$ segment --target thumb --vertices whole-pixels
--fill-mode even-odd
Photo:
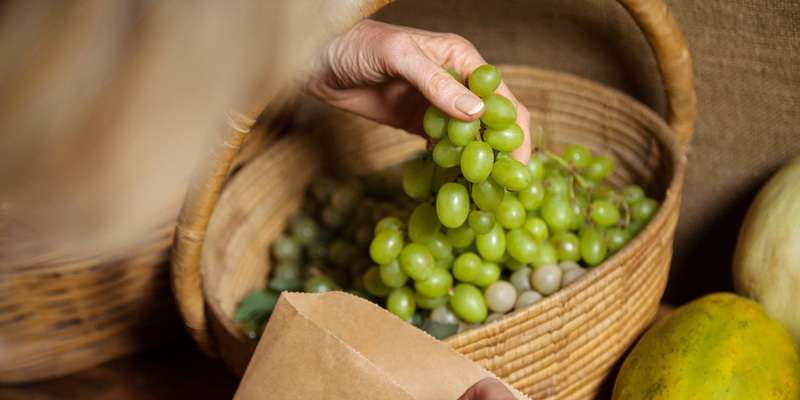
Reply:
[[[484,103],[479,97],[470,91],[460,82],[455,79],[442,67],[429,58],[420,50],[413,56],[400,61],[396,67],[398,73],[420,91],[426,99],[443,112],[454,118],[464,121],[474,121],[480,117],[484,108]]]

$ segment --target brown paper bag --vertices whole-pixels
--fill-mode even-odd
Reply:
[[[235,396],[235,400],[292,399],[416,399],[455,400],[477,381],[494,375],[424,332],[403,321],[371,302],[343,292],[317,294],[291,293],[282,294],[246,371]],[[518,399],[528,399],[524,395],[507,385]]]

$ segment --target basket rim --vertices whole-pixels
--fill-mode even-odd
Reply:
[[[634,237],[630,243],[597,266],[589,269],[585,275],[566,287],[521,310],[515,310],[496,320],[476,328],[459,333],[442,341],[446,344],[450,344],[468,337],[480,334],[482,330],[496,329],[518,319],[522,319],[527,315],[549,307],[574,293],[579,292],[594,283],[610,271],[622,267],[621,261],[645,247],[649,241],[658,236],[661,228],[667,223],[671,213],[676,212],[679,207],[686,162],[686,157],[673,130],[660,115],[630,95],[597,82],[568,73],[514,64],[503,64],[498,66],[504,76],[513,76],[515,72],[523,71],[552,81],[558,84],[576,86],[598,94],[615,97],[656,125],[654,135],[668,152],[672,168],[669,183],[666,187],[663,200],[657,213],[641,232]],[[235,327],[232,317],[227,315],[222,309],[214,293],[210,293],[207,285],[202,285],[204,268],[200,267],[202,293],[206,301],[207,314],[233,338],[243,346],[251,346],[255,348],[256,340],[248,337]],[[267,148],[259,157],[265,157],[270,152]],[[227,184],[234,185],[236,180],[235,175]],[[200,264],[204,262],[201,256]]]

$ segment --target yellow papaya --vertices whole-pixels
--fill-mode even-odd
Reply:
[[[800,400],[800,350],[794,338],[784,326],[766,315],[762,306],[750,300],[732,293],[713,293],[693,301],[674,311],[651,327],[643,336],[626,358],[616,379],[613,394],[613,400],[674,399],[686,400],[693,399],[773,399]]]

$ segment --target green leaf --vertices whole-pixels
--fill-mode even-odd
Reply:
[[[252,293],[246,298],[242,302],[234,318],[235,321],[242,321],[262,317],[271,313],[275,307],[280,294],[273,291],[259,290]]]
[[[422,323],[421,329],[429,334],[438,340],[442,340],[457,333],[459,326],[456,324],[450,324],[437,322],[427,319]]]

